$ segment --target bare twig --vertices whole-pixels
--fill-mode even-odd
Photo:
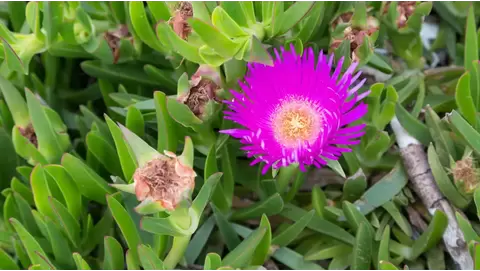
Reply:
[[[397,143],[400,149],[400,153],[406,170],[410,180],[410,185],[422,201],[432,215],[437,210],[441,210],[448,218],[448,224],[443,236],[443,240],[446,247],[453,260],[457,263],[462,270],[469,270],[473,269],[473,261],[469,253],[463,234],[460,229],[453,209],[449,202],[443,196],[437,187],[429,166],[427,157],[423,148],[420,142],[408,134],[408,133],[401,125],[395,116],[391,122],[391,126],[396,136]]]

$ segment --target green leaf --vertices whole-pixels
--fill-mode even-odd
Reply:
[[[450,115],[448,115],[449,122],[454,130],[459,134],[476,153],[480,155],[480,134],[461,116],[458,112],[454,110]]]
[[[155,252],[149,247],[141,243],[138,247],[138,251],[141,264],[144,270],[164,270],[164,266],[163,262],[159,259]]]
[[[142,167],[152,160],[159,157],[160,153],[158,152],[144,141],[137,135],[122,125],[120,123],[119,126],[123,135],[123,139],[127,142],[134,154],[138,165],[138,167]]]
[[[102,204],[106,204],[105,196],[114,192],[113,188],[109,186],[107,182],[81,160],[68,153],[63,156],[61,163],[64,168],[68,172],[75,182],[81,193],[87,198]]]
[[[315,214],[314,210],[311,210],[303,216],[297,221],[286,229],[274,237],[272,241],[272,245],[276,245],[281,247],[285,247],[294,240],[295,240],[308,224],[311,220],[314,214]]]
[[[262,201],[253,204],[245,208],[235,211],[231,216],[231,220],[243,220],[255,218],[260,216],[263,214],[269,215],[268,216],[277,214],[281,212],[284,206],[284,203],[280,194],[277,193]]]
[[[371,226],[363,221],[359,226],[356,236],[356,239],[353,251],[353,259],[351,267],[354,270],[363,270],[370,269],[371,262],[372,258],[373,248],[373,233],[370,228]]]
[[[171,15],[170,11],[165,1],[147,1],[147,5],[148,5],[150,11],[154,17],[156,22],[161,21],[167,21],[170,19]]]
[[[212,201],[215,206],[224,213],[228,211],[229,205],[225,197],[223,190],[222,184],[220,183],[216,185],[216,186],[214,191],[212,195]],[[204,175],[204,179],[208,179],[210,176],[218,171],[216,156],[216,146],[212,145],[206,159],[205,164]]]
[[[38,211],[42,214],[48,216],[52,218],[54,217],[54,213],[51,207],[48,202],[48,198],[52,195],[45,173],[44,169],[40,166],[36,166],[33,170],[31,174],[30,181],[34,197],[35,205]]]
[[[39,235],[40,232],[35,223],[35,221],[32,215],[32,210],[29,205],[23,197],[19,194],[15,192],[14,191],[13,195],[23,223],[25,226],[26,224],[26,228],[31,234],[35,235]]]
[[[14,218],[10,218],[10,222],[19,236],[20,239],[25,248],[30,259],[34,265],[36,264],[40,265],[41,269],[52,270],[56,269],[47,257],[45,252],[33,236],[31,236],[28,232],[22,225],[19,221]]]
[[[0,268],[3,270],[20,270],[20,269],[13,259],[12,259],[10,255],[5,252],[1,247],[0,249]]]
[[[448,224],[448,219],[446,215],[442,211],[436,210],[430,223],[428,227],[419,238],[415,240],[414,244],[412,248],[412,253],[411,260],[414,260],[424,252],[427,251],[438,243],[442,239],[443,233],[446,228]]]
[[[98,60],[86,60],[88,61],[83,61],[80,65],[83,71],[89,75],[96,78],[110,81],[114,83],[120,83],[137,86],[138,85],[148,87],[160,88],[164,86],[159,82],[151,78],[145,73],[143,65],[130,63],[126,64],[106,64]]]
[[[217,270],[221,267],[222,263],[221,257],[218,254],[214,253],[208,253],[206,256],[204,266],[204,270]]]
[[[127,269],[130,270],[140,270],[140,264],[138,259],[138,255],[135,253],[134,255],[133,252],[131,250],[127,250],[126,255],[126,261]]]
[[[129,106],[128,109],[126,119],[126,127],[131,131],[138,135],[140,137],[144,137],[145,131],[145,124],[144,119],[141,113],[138,109],[133,106]]]
[[[90,266],[88,264],[82,257],[79,253],[75,252],[73,254],[73,258],[75,262],[77,270],[91,270]]]
[[[446,166],[450,164],[449,156],[456,158],[457,157],[453,142],[450,136],[449,131],[447,131],[446,125],[442,123],[440,118],[431,107],[427,104],[426,109],[425,119],[428,127],[429,127],[431,135],[436,147],[436,151],[438,155],[441,165]]]
[[[342,244],[330,244],[328,245],[320,247],[322,248],[315,247],[305,255],[305,260],[313,261],[320,260],[324,260],[334,258],[343,255],[351,253],[352,249],[352,247],[348,245]]]
[[[254,251],[250,265],[263,265],[269,256],[272,237],[271,228],[270,223],[267,216],[264,213],[260,221],[259,228],[265,228],[266,230],[265,234],[260,242],[256,247],[255,251]]]
[[[162,44],[157,38],[148,20],[146,12],[144,6],[143,2],[128,2],[129,8],[129,16],[134,29],[139,38],[146,44],[150,47],[160,52],[164,52],[166,44]]]
[[[15,122],[15,124],[21,127],[26,127],[30,122],[29,112],[28,111],[27,104],[19,92],[10,81],[1,76],[0,77],[0,88],[2,92],[4,98]]]
[[[332,160],[327,158],[325,159],[327,162],[327,166],[330,168],[342,177],[345,178],[346,178],[346,175],[343,169],[338,160]]]
[[[275,251],[275,253],[271,256],[276,260],[287,266],[293,270],[324,270],[321,266],[312,261],[305,260],[304,256],[294,251],[287,248],[280,248]]]
[[[157,150],[161,153],[166,150],[170,151],[175,152],[177,148],[178,139],[176,130],[177,128],[174,121],[168,113],[166,104],[167,100],[166,96],[163,92],[157,91],[154,94],[155,109],[156,113],[157,125],[158,134],[157,135],[158,140],[157,145]]]
[[[235,42],[231,40],[223,34],[216,28],[201,20],[196,18],[189,19],[189,23],[193,29],[199,36],[202,41],[210,47],[214,49],[220,56],[228,58],[233,57],[240,48],[240,44]]]
[[[268,229],[264,226],[261,226],[254,231],[241,243],[232,251],[225,256],[222,262],[224,266],[229,266],[233,268],[240,268],[244,267],[248,265],[252,258],[256,248],[260,243],[263,239],[264,236]]]
[[[432,143],[428,148],[428,162],[430,166],[433,175],[439,189],[445,197],[449,200],[456,206],[459,208],[464,208],[468,206],[470,202],[458,191],[456,186],[451,180],[447,173],[444,169]]]
[[[221,32],[225,34],[230,38],[240,37],[249,35],[229,16],[229,15],[221,6],[217,6],[212,13],[212,22],[215,27]],[[241,9],[238,11],[242,11]]]
[[[17,165],[17,157],[12,141],[10,137],[4,129],[0,128],[0,153],[2,153],[2,157],[0,160],[0,189],[4,188],[16,173],[15,168]]]
[[[308,42],[317,29],[321,26],[324,18],[325,9],[325,2],[319,2],[314,3],[308,17],[304,21],[305,23],[300,26],[300,30],[296,36],[298,38],[304,43]]]
[[[395,113],[398,120],[408,133],[414,137],[418,140],[424,145],[428,145],[432,140],[430,134],[426,125],[421,122],[407,111],[400,103],[397,103]]]
[[[252,36],[245,44],[245,50],[244,55],[242,59],[248,62],[252,62],[264,64],[268,66],[272,66],[273,64],[273,60],[271,56],[267,50],[264,47],[262,43],[256,36]]]
[[[132,219],[128,213],[122,205],[112,196],[108,195],[106,199],[109,208],[121,232],[130,250],[134,255],[132,255],[133,259],[137,262],[139,262],[138,254],[137,249],[141,241],[140,236],[137,230],[137,228]]]
[[[241,242],[240,238],[239,238],[234,229],[230,223],[225,215],[216,208],[215,205],[212,205],[212,208],[215,220],[218,228],[228,249],[232,252]]]
[[[70,141],[69,136],[66,132],[67,128],[57,113],[49,108],[42,106],[37,98],[31,91],[26,90],[26,96],[27,104],[35,133],[38,140],[38,149],[49,162],[59,162],[61,156],[70,146]]]
[[[307,227],[315,231],[349,244],[354,244],[355,238],[349,233],[342,228],[326,220],[314,215],[311,220],[307,225]],[[286,204],[283,210],[280,215],[291,220],[298,221],[308,212],[304,210],[291,204]]]
[[[361,197],[367,187],[367,182],[366,177],[361,168],[355,174],[346,179],[343,188],[343,193],[342,197],[344,201],[348,201],[353,202]]]
[[[119,159],[116,151],[108,139],[104,138],[99,132],[92,130],[87,134],[86,139],[86,144],[88,149],[103,166],[112,174],[117,176],[121,176],[123,172],[122,171]]]
[[[380,261],[379,264],[379,270],[399,270],[395,265],[387,261]]]
[[[343,201],[343,212],[345,215],[351,227],[354,231],[359,231],[359,228],[363,223],[365,227],[368,227],[372,233],[371,233],[373,236],[373,228],[365,216],[352,204],[347,201]]]
[[[105,236],[104,239],[104,256],[103,269],[106,270],[119,270],[124,268],[124,258],[123,249],[120,243],[114,238],[110,236]]]
[[[71,256],[72,252],[69,245],[67,240],[62,233],[55,223],[49,217],[45,217],[45,224],[48,235],[47,237],[52,246],[53,254],[55,257],[55,261],[64,266],[74,267],[74,261]]]
[[[378,252],[378,261],[382,262],[383,261],[389,261],[390,259],[389,251],[390,233],[390,226],[388,225],[386,225],[384,231],[383,229],[382,237],[380,241]]]
[[[163,36],[167,37],[170,43],[175,46],[172,49],[174,50],[186,59],[195,63],[202,64],[205,62],[202,59],[199,54],[199,48],[196,46],[184,40],[177,35],[173,30],[168,23],[164,22],[158,22],[156,30],[158,36]],[[192,6],[197,5],[193,1]],[[196,14],[193,15],[196,16]]]
[[[402,166],[399,162],[392,170],[390,173],[383,177],[380,181],[376,183],[366,191],[362,198],[356,201],[355,204],[362,214],[366,215],[372,211],[376,208],[383,205],[386,202],[390,200],[401,191],[406,184],[408,180]]]
[[[207,243],[210,237],[215,225],[215,216],[210,216],[198,229],[193,237],[189,243],[187,249],[185,253],[185,257],[188,264],[194,264],[196,260],[199,256]],[[240,239],[239,241],[238,243],[240,243]]]
[[[474,247],[474,256],[473,254],[474,262],[474,270],[480,270],[480,244],[476,243]]]
[[[121,130],[109,117],[105,115],[105,118],[113,138],[116,146],[117,152],[124,175],[124,179],[130,182],[135,171],[137,167],[137,163],[135,157],[135,155],[126,141],[124,140],[123,135]]]
[[[193,200],[191,208],[194,210],[198,217],[200,217],[208,202],[216,186],[223,174],[223,173],[219,172],[210,176],[205,182],[198,193],[195,199]]]
[[[462,75],[458,81],[456,89],[455,96],[456,102],[458,106],[458,109],[465,119],[475,128],[476,126],[476,110],[475,105],[472,99],[470,84],[470,74],[471,73],[467,72]]]
[[[394,202],[390,201],[381,206],[391,215],[395,222],[400,228],[408,237],[412,237],[413,233],[412,234],[412,229],[410,225],[410,222],[402,215],[400,211],[397,207]]]
[[[152,65],[148,64],[144,66],[144,70],[147,75],[151,78],[157,82],[162,85],[162,90],[166,92],[173,93],[174,90],[176,90],[176,83],[172,78],[172,73],[171,71],[159,69]]]
[[[460,228],[464,236],[465,240],[467,244],[471,242],[472,241],[480,242],[480,238],[473,228],[468,219],[459,212],[457,210],[455,213]]]
[[[280,35],[285,33],[292,28],[302,20],[310,11],[313,7],[314,3],[313,1],[299,1],[301,2],[296,2],[292,5],[284,12],[280,14],[280,16],[274,18],[274,29],[273,36]]]
[[[48,202],[54,214],[52,218],[60,227],[75,247],[79,243],[80,227],[77,220],[70,214],[65,206],[57,200],[55,198],[49,197]]]
[[[465,70],[472,73],[475,71],[473,66],[476,65],[474,62],[478,62],[479,58],[478,42],[477,29],[474,11],[474,7],[475,6],[471,5],[468,11],[466,26],[465,37],[465,51],[464,56]],[[478,85],[480,79],[478,73],[472,75],[471,95],[473,99],[472,103],[478,106],[479,104],[480,95]],[[467,91],[466,89],[462,91]],[[464,79],[468,81],[468,79]],[[457,90],[458,92],[458,85]]]
[[[10,70],[23,74],[28,75],[28,70],[27,66],[18,55],[8,42],[3,38],[2,37],[2,42],[4,54],[4,62]]]

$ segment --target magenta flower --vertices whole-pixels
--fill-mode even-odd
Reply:
[[[297,162],[301,170],[305,170],[305,166],[313,165],[319,167],[327,164],[324,158],[337,160],[343,152],[348,152],[352,149],[336,146],[358,144],[364,132],[365,123],[349,127],[346,126],[358,120],[367,113],[367,105],[360,101],[370,93],[370,90],[358,95],[357,92],[364,83],[365,79],[351,87],[360,76],[361,72],[353,74],[358,63],[353,63],[339,80],[343,59],[339,60],[332,75],[333,54],[328,57],[321,52],[316,64],[314,52],[311,48],[307,49],[302,56],[297,55],[292,46],[290,51],[281,50],[281,55],[275,49],[276,59],[273,66],[249,63],[245,83],[239,82],[243,93],[232,90],[233,99],[226,102],[230,110],[225,112],[225,118],[240,124],[244,128],[224,130],[220,132],[240,139],[248,157],[255,157],[251,165],[261,162],[265,163],[262,173],[266,173],[270,167],[277,169]]]

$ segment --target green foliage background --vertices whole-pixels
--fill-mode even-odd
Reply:
[[[477,158],[480,153],[480,93],[478,4],[467,2],[414,2],[403,26],[397,22],[403,15],[398,2],[192,2],[193,16],[186,21],[191,29],[187,40],[179,37],[170,24],[175,17],[180,2],[32,2],[0,2],[0,190],[0,269],[259,269],[263,268],[302,269],[452,269],[457,266],[441,241],[449,220],[441,210],[431,214],[408,186],[408,178],[389,122],[395,116],[408,133],[424,145],[436,186],[455,209],[456,217],[477,270],[480,265],[479,177]],[[327,168],[303,173],[293,166],[262,175],[258,166],[251,167],[237,141],[217,132],[234,125],[222,118],[223,105],[215,101],[208,102],[203,116],[196,116],[190,108],[175,98],[190,91],[189,81],[200,65],[208,66],[221,80],[218,97],[229,98],[226,90],[238,88],[237,81],[244,76],[248,62],[271,64],[272,49],[292,44],[299,53],[309,47],[335,53],[335,59],[345,56],[345,68],[356,59],[369,79],[363,90],[372,89],[368,97],[369,113],[361,120],[367,124],[367,132],[353,152],[344,154],[339,161],[330,161]],[[193,199],[187,213],[169,213],[141,206],[133,194],[125,192],[135,170],[147,156],[166,150],[190,157],[197,175]],[[437,19],[439,33],[427,49],[420,35],[425,16],[430,15]],[[373,24],[373,33],[351,39],[347,38],[348,29],[369,30]],[[30,124],[36,134],[37,145],[22,135]],[[457,161],[467,161],[467,175],[455,174],[462,165]],[[432,65],[437,55],[444,55],[439,65]]]

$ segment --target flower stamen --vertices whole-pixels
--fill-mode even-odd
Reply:
[[[285,147],[291,148],[296,147],[306,142],[313,144],[321,131],[322,123],[322,114],[308,101],[300,99],[289,99],[284,102],[278,107],[276,109],[271,116],[272,125],[275,138]]]

